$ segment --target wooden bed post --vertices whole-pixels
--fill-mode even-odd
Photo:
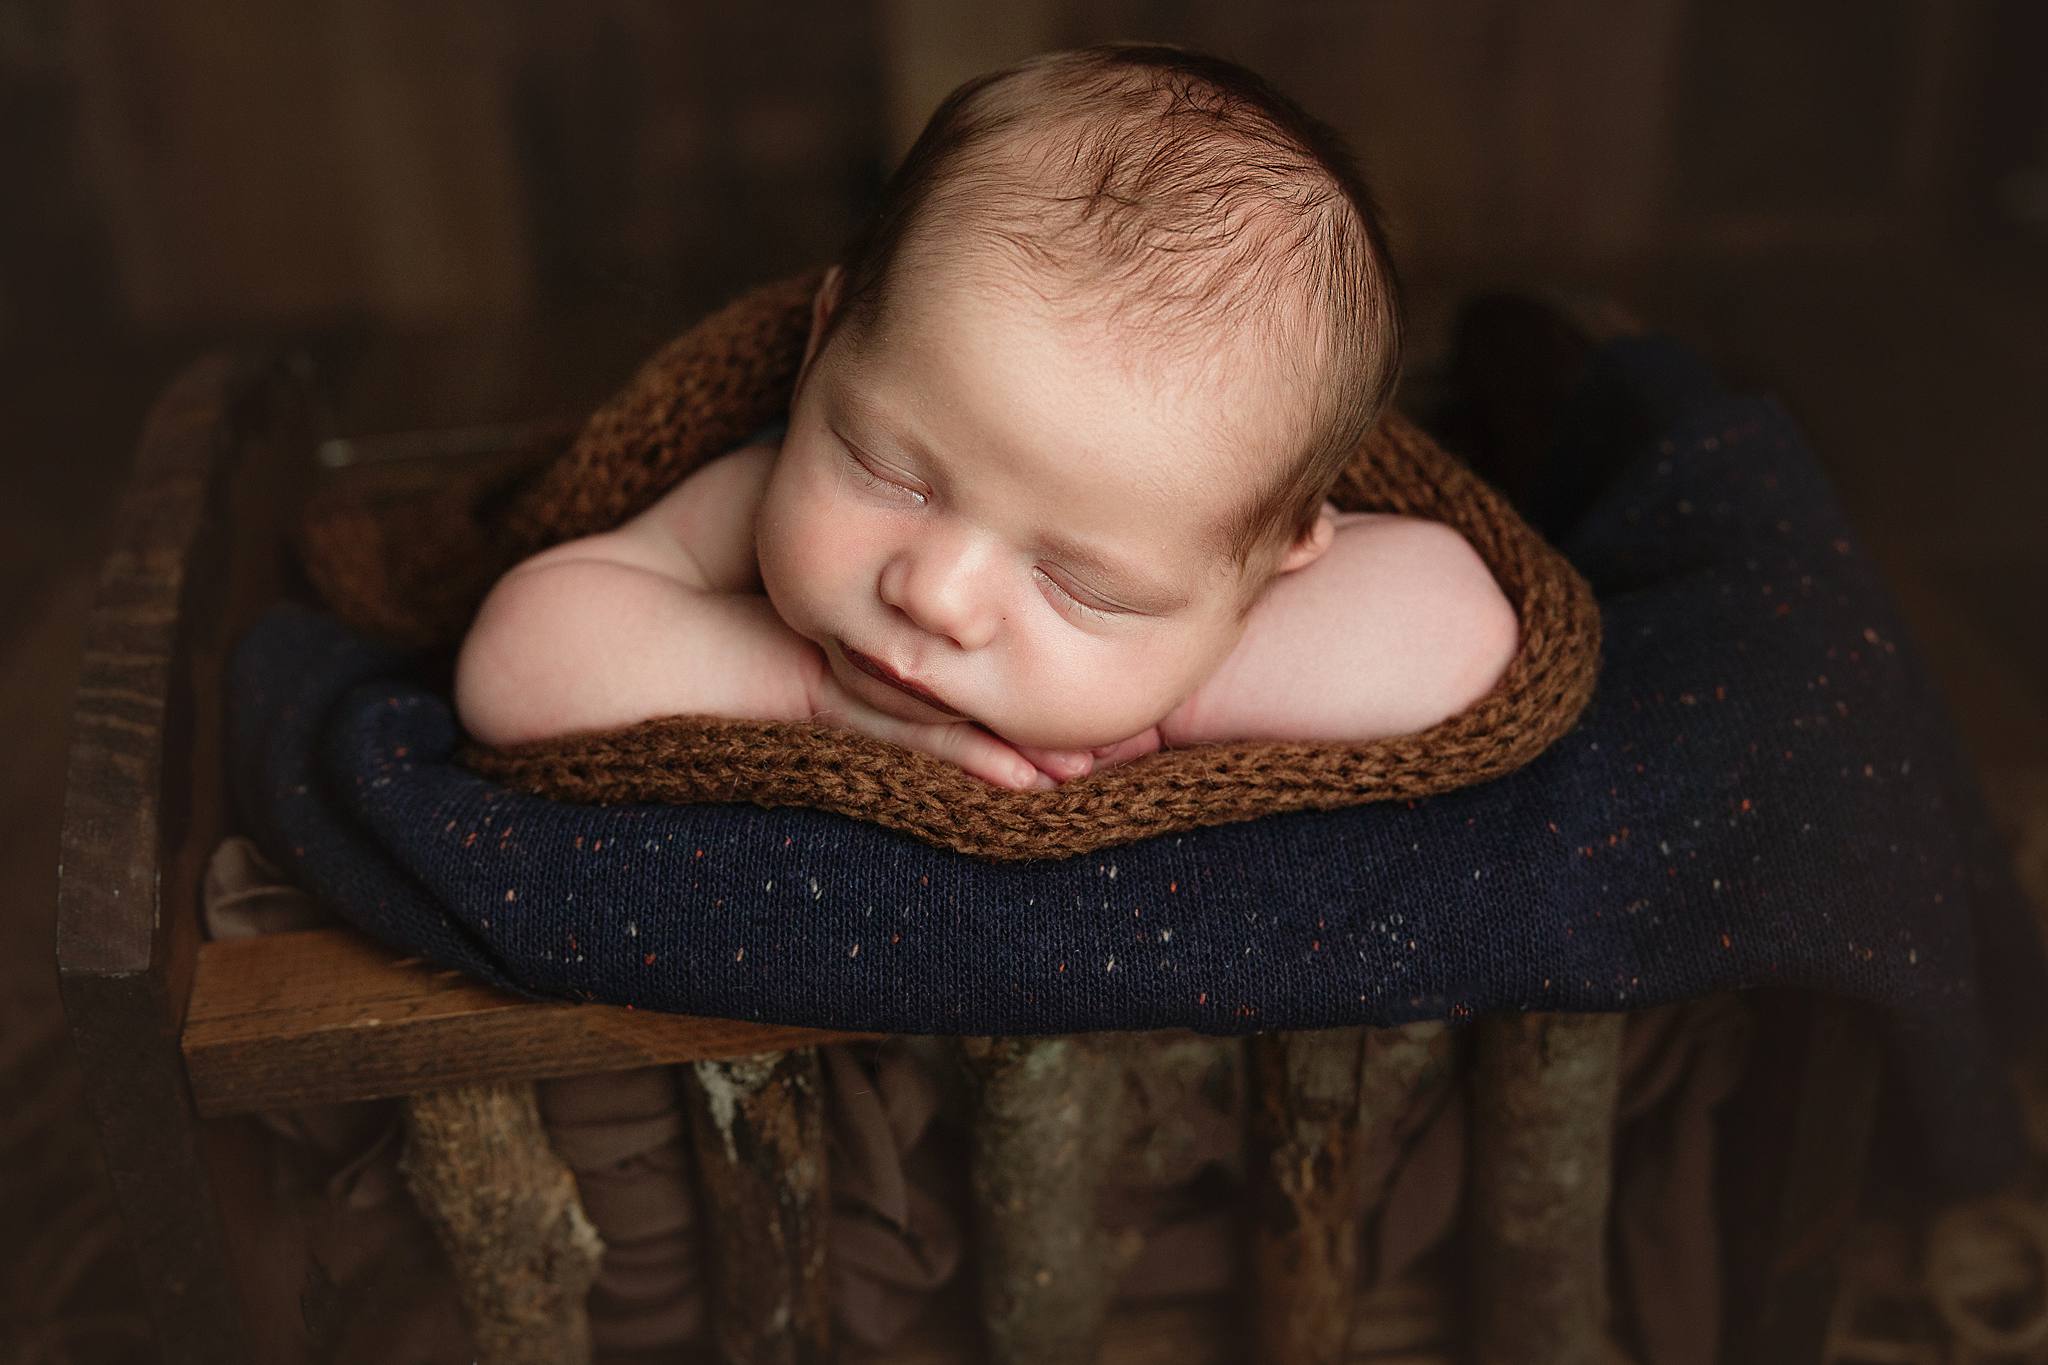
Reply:
[[[1484,1016],[1475,1026],[1467,1234],[1470,1261],[1467,1291],[1473,1360],[1486,1365],[1593,1365],[1605,1358],[1609,1311],[1606,1240],[1623,1015],[1615,1014],[1509,1014]]]
[[[814,1048],[722,1060],[697,1061],[682,1072],[685,1104],[690,1116],[699,1191],[708,1227],[712,1333],[722,1360],[732,1365],[825,1365],[833,1351],[827,1266],[829,1203],[822,1071]]]
[[[593,1355],[586,1301],[605,1250],[578,1200],[574,1175],[550,1147],[531,1083],[465,1085],[411,1096],[404,1101],[404,1171],[410,1191],[448,1255],[480,1361],[487,1365],[581,1365]]]
[[[200,938],[198,903],[205,858],[229,823],[219,756],[224,743],[221,687],[234,630],[255,603],[276,596],[276,556],[260,554],[307,471],[292,459],[303,450],[303,383],[276,365],[215,354],[188,367],[151,409],[113,526],[85,627],[67,754],[56,908],[56,953],[60,989],[73,1047],[164,1361],[199,1365],[246,1360],[257,1354],[215,1194],[217,1173],[178,1052]]]

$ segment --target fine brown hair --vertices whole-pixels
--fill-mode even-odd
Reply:
[[[966,81],[943,100],[886,186],[876,209],[845,254],[843,290],[820,344],[847,324],[865,333],[886,315],[889,281],[907,246],[957,257],[991,246],[1026,270],[1041,298],[1109,300],[1123,329],[1158,353],[1194,355],[1204,337],[1242,334],[1264,343],[1302,397],[1302,411],[1271,477],[1211,536],[1218,551],[1243,572],[1263,550],[1272,558],[1312,527],[1325,496],[1384,407],[1399,377],[1403,338],[1396,277],[1371,196],[1339,136],[1253,72],[1218,57],[1166,45],[1119,43],[1044,55]]]

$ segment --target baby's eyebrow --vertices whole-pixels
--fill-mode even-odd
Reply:
[[[1062,559],[1105,578],[1105,589],[1116,593],[1128,607],[1143,611],[1164,613],[1185,608],[1191,600],[1184,588],[1170,587],[1088,545],[1056,531],[1047,531],[1037,537],[1046,549]],[[842,414],[874,428],[911,455],[943,472],[947,465],[930,447],[897,425],[870,398],[844,387],[830,391],[830,406]]]

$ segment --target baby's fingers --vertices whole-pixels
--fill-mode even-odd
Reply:
[[[875,713],[869,732],[947,761],[992,784],[1009,789],[1048,789],[1057,785],[1011,746],[980,726],[969,723],[928,724],[903,721]]]
[[[912,726],[921,733],[903,742],[953,762],[968,772],[1002,787],[1013,789],[1051,789],[1057,783],[1016,748],[982,728],[971,724],[950,724],[937,726]]]
[[[966,722],[933,724],[901,720],[853,698],[828,677],[813,721],[829,726],[854,730],[946,760],[984,781],[1009,789],[1047,789],[1057,785],[1007,743],[981,726]]]
[[[1088,775],[1093,769],[1096,760],[1089,750],[1048,749],[1016,744],[1016,751],[1043,772],[1060,781],[1067,781]]]
[[[1114,744],[1095,748],[1093,755],[1098,769],[1107,768],[1156,751],[1161,747],[1162,741],[1157,725],[1140,734]]]

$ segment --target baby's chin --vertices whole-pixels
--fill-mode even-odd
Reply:
[[[1082,751],[1112,745],[1141,732],[1145,726],[1124,734],[1102,727],[1047,726],[1042,720],[1014,717],[995,711],[962,712],[959,716],[949,716],[925,709],[914,699],[899,695],[884,698],[882,703],[901,719],[938,723],[971,724],[1016,747],[1053,751]]]
[[[1144,732],[1149,726],[1129,728],[1095,726],[1083,729],[1067,726],[1050,728],[1024,723],[1006,726],[1000,719],[994,723],[981,721],[982,726],[1013,746],[1054,751],[1083,751],[1115,745]]]

